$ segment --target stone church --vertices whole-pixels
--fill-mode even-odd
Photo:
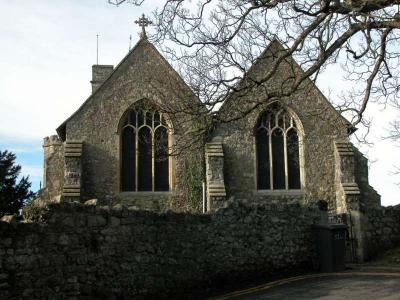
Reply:
[[[123,205],[140,209],[188,211],[199,211],[205,198],[207,211],[213,211],[231,201],[289,203],[296,202],[305,204],[322,200],[326,201],[330,211],[341,213],[380,205],[380,197],[368,182],[367,159],[351,144],[349,137],[356,129],[337,112],[311,80],[305,80],[294,94],[269,101],[247,113],[255,99],[260,102],[273,90],[282,87],[291,74],[303,71],[293,58],[288,57],[279,66],[273,77],[265,83],[247,90],[245,94],[233,93],[219,110],[217,119],[210,119],[204,112],[204,108],[194,93],[142,32],[140,40],[116,67],[109,65],[93,65],[92,93],[73,114],[57,128],[57,135],[44,138],[44,186],[40,194],[41,199],[47,201],[85,201],[95,199],[103,205]],[[273,63],[286,50],[276,38],[266,48],[238,86],[245,85],[249,77],[260,78],[269,71]],[[210,130],[201,130],[205,123]],[[230,118],[229,122],[221,121]]]
[[[44,185],[37,199],[23,208],[23,220],[13,216],[0,217],[0,299],[156,299],[160,298],[189,299],[187,292],[208,291],[214,285],[229,285],[267,276],[303,270],[313,270],[318,266],[318,245],[322,245],[323,262],[332,260],[333,265],[341,265],[340,260],[361,262],[400,244],[400,207],[380,207],[380,195],[369,185],[367,159],[350,143],[350,136],[356,129],[335,110],[311,80],[303,81],[294,93],[287,93],[288,83],[303,71],[276,38],[270,43],[217,111],[209,113],[196,95],[147,38],[143,26],[140,40],[115,68],[109,65],[93,65],[92,94],[74,113],[57,128],[57,135],[44,138]],[[315,228],[318,223],[319,232],[329,233],[323,243],[317,243]],[[147,24],[143,16],[137,23]],[[259,84],[269,73],[273,76]],[[335,226],[328,221],[347,224]],[[272,74],[276,61],[281,62]]]

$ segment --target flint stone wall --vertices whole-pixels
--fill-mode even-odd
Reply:
[[[130,205],[138,205],[137,195],[120,191],[120,122],[126,112],[136,104],[141,103],[148,103],[160,108],[159,110],[168,114],[174,130],[173,142],[178,142],[182,145],[190,145],[185,139],[189,137],[186,133],[193,124],[192,114],[185,114],[180,112],[199,109],[199,102],[191,91],[151,44],[146,40],[141,40],[121,63],[111,77],[92,94],[87,102],[83,104],[65,124],[66,140],[82,140],[84,144],[82,156],[82,178],[81,197],[83,201],[96,198],[104,205],[110,203],[116,204],[118,198],[124,198],[124,203],[131,199]],[[172,156],[172,176],[175,180],[168,196],[160,198],[154,209],[158,207],[169,207],[168,199],[179,198],[184,191],[180,180],[183,169],[184,157],[180,155]]]
[[[49,137],[44,138],[43,142],[44,160],[44,165],[43,188],[41,191],[41,196],[43,199],[47,199],[51,201],[55,201],[56,196],[60,196],[63,188],[64,170],[64,146],[62,142],[58,136],[54,135]]]
[[[389,249],[400,245],[400,205],[396,206],[392,206],[366,210],[364,214],[364,221],[365,227],[364,236],[366,253],[366,257],[370,258],[387,249]]]
[[[0,222],[0,299],[7,299],[111,299],[134,299],[152,296],[159,297],[212,284],[214,280],[262,274],[295,268],[312,268],[315,262],[315,246],[312,233],[312,224],[319,220],[320,212],[315,207],[307,208],[295,205],[246,206],[237,202],[210,215],[199,215],[129,210],[123,207],[110,209],[74,203],[63,203],[48,205],[41,213],[42,223],[19,222],[15,223]]]
[[[220,115],[221,119],[239,117],[237,121],[220,124],[213,133],[214,136],[222,136],[224,145],[225,183],[228,197],[248,197],[257,202],[263,201],[270,202],[277,200],[281,202],[290,202],[297,197],[297,201],[304,203],[311,202],[320,199],[327,201],[331,211],[336,209],[335,165],[334,154],[334,140],[348,140],[347,126],[342,118],[329,103],[323,95],[311,81],[304,81],[296,91],[289,97],[284,97],[277,99],[285,108],[290,109],[299,120],[304,130],[303,145],[304,153],[299,155],[304,157],[304,166],[303,191],[296,194],[290,192],[280,191],[262,192],[257,190],[256,165],[257,160],[256,155],[255,126],[260,115],[266,109],[268,102],[249,113],[244,114],[248,109],[254,105],[254,101],[265,101],[270,93],[280,89],[289,78],[302,69],[292,59],[282,63],[272,78],[262,85],[246,90],[245,95],[234,93],[221,108]],[[273,41],[268,47],[264,55],[249,70],[249,75],[261,80],[273,66],[273,58],[278,56],[286,50],[277,41]],[[243,113],[245,117],[240,117]]]

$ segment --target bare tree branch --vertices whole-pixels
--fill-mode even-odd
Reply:
[[[291,95],[301,88],[308,79],[317,82],[319,77],[329,65],[338,64],[342,66],[347,80],[353,84],[353,88],[342,95],[341,99],[333,99],[334,103],[344,115],[351,119],[353,124],[369,128],[371,122],[363,118],[370,102],[389,103],[395,106],[399,103],[400,87],[400,0],[313,0],[309,1],[287,0],[165,0],[161,8],[155,11],[153,16],[156,26],[155,33],[150,37],[161,49],[180,74],[207,108],[206,113],[213,116],[220,122],[230,122],[240,119],[267,102]],[[255,99],[246,107],[239,109],[236,115],[222,116],[214,112],[231,97],[240,99],[256,88],[263,88],[266,96],[262,99]],[[278,39],[285,46],[285,51],[279,52],[263,76],[254,76],[249,71],[256,61],[264,59],[261,54],[273,39]],[[270,84],[278,71],[293,56],[303,72],[293,68],[291,74],[282,81],[279,88],[271,88]],[[138,6],[149,0],[108,0],[117,6],[127,1]],[[196,116],[191,107],[181,107],[183,112]]]

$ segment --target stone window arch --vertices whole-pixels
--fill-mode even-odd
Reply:
[[[141,103],[130,108],[123,116],[120,122],[120,181],[121,191],[126,192],[152,192],[169,191],[171,188],[171,162],[170,155],[171,135],[172,129],[166,114],[159,111],[156,107],[146,103]]]
[[[255,129],[256,153],[257,190],[298,190],[302,189],[303,181],[302,154],[303,150],[302,147],[303,133],[301,124],[297,117],[286,109],[278,101],[268,106],[266,110],[262,112],[257,121]]]

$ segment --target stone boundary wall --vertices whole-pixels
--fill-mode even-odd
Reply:
[[[365,243],[364,249],[366,250],[366,258],[368,259],[373,257],[385,250],[395,247],[400,245],[400,205],[396,206],[382,207],[375,209],[370,209],[366,210],[364,216],[366,216],[365,221],[364,239]]]
[[[132,210],[119,206],[111,209],[75,203],[52,203],[40,211],[41,222],[0,222],[0,299],[139,299],[153,296],[158,298],[188,290],[195,290],[200,287],[209,286],[216,280],[232,280],[250,276],[297,268],[311,268],[315,266],[316,254],[311,225],[317,223],[321,212],[315,207],[308,208],[297,205],[282,205],[246,206],[237,202],[212,214],[206,215],[181,214],[169,212],[161,213],[139,210]]]

